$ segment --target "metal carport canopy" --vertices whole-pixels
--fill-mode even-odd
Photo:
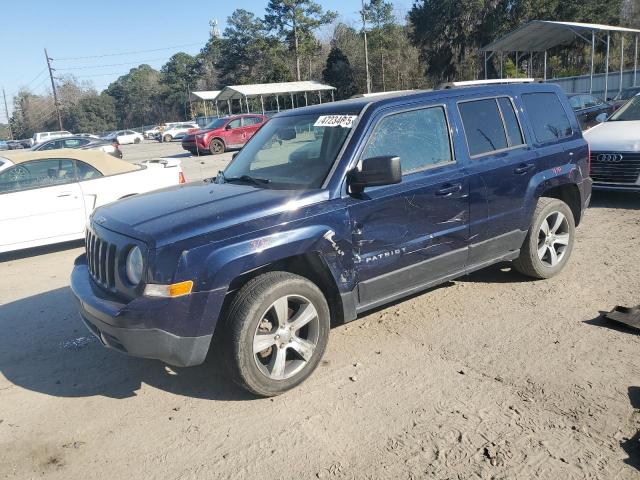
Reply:
[[[196,100],[211,101],[216,100],[221,91],[219,90],[215,90],[213,91],[192,91],[191,93],[192,99]]]
[[[618,33],[621,37],[621,53],[619,91],[622,92],[622,80],[624,61],[624,34],[633,34],[635,37],[633,86],[636,85],[638,54],[638,38],[640,30],[608,25],[571,22],[533,20],[480,49],[484,52],[485,74],[487,80],[487,63],[490,57],[499,52],[501,56],[501,77],[502,75],[502,55],[506,52],[516,52],[516,71],[518,66],[519,52],[529,52],[532,64],[534,52],[544,52],[544,79],[547,80],[547,50],[556,46],[569,43],[576,37],[580,38],[591,45],[590,94],[593,90],[593,82],[596,40],[606,44],[605,67],[605,84],[604,97],[607,98],[608,88],[610,38],[612,33]],[[606,41],[596,36],[601,34],[606,34]]]
[[[301,93],[307,92],[330,91],[335,90],[335,87],[314,81],[302,81],[298,82],[291,82],[243,85],[226,86],[215,100],[219,101],[232,100],[239,100],[252,97],[278,95]]]
[[[577,35],[582,37],[584,33],[593,32],[612,32],[640,34],[640,30],[621,27],[586,23],[533,20],[482,48],[481,51],[506,52],[520,51],[525,52],[542,52],[556,46],[571,42]]]

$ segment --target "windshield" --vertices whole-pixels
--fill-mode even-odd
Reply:
[[[640,96],[635,96],[625,104],[615,113],[611,117],[608,121],[635,121],[640,120]]]
[[[639,93],[640,93],[640,87],[635,87],[637,88],[628,88],[623,90],[614,97],[614,100],[625,100],[629,99]]]
[[[223,127],[227,120],[227,118],[220,118],[215,120],[214,120],[208,124],[203,128],[207,129],[217,129]]]
[[[219,181],[248,183],[265,188],[288,189],[307,189],[320,188],[337,157],[356,119],[356,115],[328,115],[322,116],[315,114],[281,117],[270,120],[261,128],[239,153],[235,159],[228,165]]]

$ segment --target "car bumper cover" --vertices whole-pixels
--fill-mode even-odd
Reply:
[[[86,263],[77,260],[71,275],[71,289],[74,297],[77,302],[82,320],[90,331],[107,347],[114,349],[132,356],[160,360],[168,364],[180,367],[199,365],[204,362],[212,339],[212,334],[195,336],[182,336],[157,328],[131,328],[113,325],[117,322],[122,323],[122,317],[127,315],[127,304],[117,302],[96,293],[97,288],[91,279]],[[141,312],[135,312],[139,316]],[[155,301],[150,298],[149,302]]]

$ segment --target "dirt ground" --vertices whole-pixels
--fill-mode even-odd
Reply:
[[[492,267],[369,314],[352,323],[332,330],[325,360],[312,377],[300,387],[274,399],[254,399],[226,380],[214,351],[208,364],[190,369],[171,369],[158,362],[130,358],[106,349],[91,338],[79,320],[67,285],[74,258],[83,251],[77,243],[0,258],[0,478],[109,479],[182,479],[245,478],[249,479],[366,478],[507,479],[640,478],[640,369],[638,332],[609,324],[599,314],[615,306],[640,304],[640,196],[599,194],[579,229],[576,246],[566,271],[552,280],[532,282],[502,266]]]

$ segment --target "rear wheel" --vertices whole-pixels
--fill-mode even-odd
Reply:
[[[570,256],[573,247],[575,234],[575,221],[571,210],[567,204],[558,199],[542,197],[538,201],[534,214],[532,225],[527,235],[519,256],[513,263],[516,270],[530,277],[541,279],[549,278],[559,273],[565,266]]]
[[[224,330],[222,342],[232,378],[237,384],[259,396],[272,396],[280,394],[302,383],[315,369],[323,356],[328,340],[330,321],[329,309],[325,297],[315,284],[300,276],[284,272],[269,272],[253,279],[240,290],[232,303],[227,315],[228,323]]]
[[[222,140],[218,139],[212,139],[210,143],[209,144],[209,150],[212,154],[216,155],[219,154],[224,153],[225,149],[225,146]]]
[[[140,138],[136,137],[134,141],[135,144],[139,144],[141,142]]]

